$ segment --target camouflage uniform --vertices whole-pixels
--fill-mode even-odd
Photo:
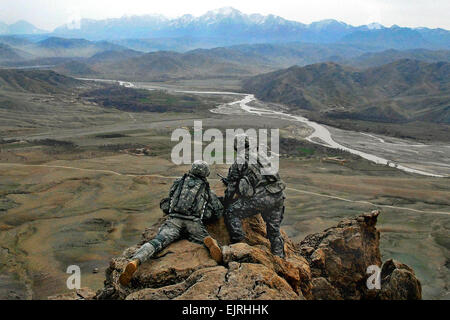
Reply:
[[[227,208],[225,214],[225,219],[232,243],[240,242],[245,239],[245,235],[243,231],[241,219],[255,215],[260,213],[266,224],[267,236],[271,243],[271,250],[273,254],[284,258],[284,241],[280,233],[280,226],[283,219],[285,207],[284,206],[285,195],[283,191],[285,187],[278,174],[267,176],[263,176],[261,172],[254,174],[255,171],[260,170],[261,166],[249,164],[249,158],[248,154],[253,151],[248,150],[249,145],[246,143],[246,153],[245,160],[238,164],[238,159],[230,168],[226,179],[228,184],[225,196],[225,203],[230,203]],[[266,156],[255,151],[257,156],[262,157]],[[234,195],[238,195],[238,199],[233,202]]]
[[[172,186],[169,193],[169,198],[163,199],[160,204],[161,208],[169,217],[160,228],[156,237],[145,244],[139,249],[133,257],[133,259],[138,259],[141,263],[146,261],[155,254],[159,252],[176,240],[183,239],[202,244],[204,239],[210,235],[202,222],[217,219],[223,214],[224,209],[222,204],[214,192],[209,189],[209,185],[206,179],[209,175],[209,169],[206,163],[202,161],[195,161],[189,173],[176,180]],[[185,212],[182,200],[181,207],[177,207],[176,202],[180,202],[177,198],[189,198],[190,196],[195,204],[195,208],[189,212]],[[181,188],[180,183],[185,183],[189,184],[189,188]],[[203,189],[200,185],[204,185]]]

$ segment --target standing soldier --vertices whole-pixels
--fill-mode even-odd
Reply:
[[[210,173],[207,162],[202,161],[197,161],[193,163],[191,170],[181,178],[176,180],[170,190],[169,197],[162,200],[160,205],[163,212],[169,216],[169,217],[160,228],[157,236],[142,246],[135,254],[127,265],[119,280],[122,285],[127,286],[139,265],[146,261],[150,258],[173,242],[180,239],[182,236],[193,242],[202,243],[208,248],[213,259],[220,263],[222,260],[222,252],[216,241],[210,236],[203,223],[204,221],[216,219],[220,217],[224,210],[222,203],[210,188],[207,179]]]
[[[286,187],[278,173],[267,175],[262,175],[263,166],[261,162],[268,163],[267,155],[260,153],[257,147],[252,148],[250,141],[249,136],[245,134],[240,134],[235,137],[234,149],[238,152],[237,159],[230,168],[226,179],[227,189],[225,193],[225,204],[228,204],[225,213],[225,219],[232,243],[242,242],[246,237],[243,231],[241,219],[255,215],[259,213],[261,214],[266,224],[267,236],[271,244],[271,250],[274,255],[284,258],[285,254],[284,249],[284,241],[280,233],[280,227],[283,217],[285,208],[284,205],[285,196],[283,191]],[[244,155],[238,148],[238,141],[245,142],[245,150]],[[250,161],[252,156],[254,161]]]

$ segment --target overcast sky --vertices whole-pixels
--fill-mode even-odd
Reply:
[[[324,19],[335,19],[354,25],[359,25],[377,22],[387,26],[395,24],[402,26],[415,27],[421,26],[434,28],[438,27],[450,29],[450,0],[301,0],[249,0],[233,0],[229,1],[215,0],[124,0],[120,1],[112,0],[0,0],[0,21],[10,24],[22,19],[30,22],[40,28],[49,30],[78,18],[87,18],[100,19],[118,17],[125,15],[138,15],[159,13],[172,18],[188,13],[198,16],[210,10],[227,6],[231,6],[245,13],[275,14],[287,19],[307,23]]]

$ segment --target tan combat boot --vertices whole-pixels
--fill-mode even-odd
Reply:
[[[223,256],[222,251],[218,244],[216,240],[209,236],[204,239],[204,243],[205,245],[209,250],[211,256],[217,263],[221,264],[223,260]]]
[[[133,275],[136,271],[140,263],[139,260],[135,259],[137,260],[133,260],[128,263],[123,273],[120,275],[119,280],[120,284],[124,286],[128,286],[131,280]]]

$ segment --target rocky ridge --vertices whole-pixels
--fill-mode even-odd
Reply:
[[[379,211],[374,211],[351,219],[345,219],[335,226],[320,233],[309,235],[300,244],[293,243],[283,231],[287,259],[282,259],[271,254],[269,241],[265,237],[265,224],[260,216],[244,219],[244,226],[247,236],[245,242],[229,245],[228,236],[223,220],[207,226],[210,233],[223,245],[224,259],[223,265],[218,265],[209,255],[208,251],[201,245],[184,240],[174,243],[160,253],[153,259],[143,264],[134,276],[129,287],[124,287],[119,284],[118,279],[130,256],[144,243],[155,235],[163,220],[143,232],[143,238],[140,244],[129,248],[119,257],[112,259],[106,271],[104,287],[93,296],[84,294],[88,298],[96,299],[161,300],[233,300],[238,299],[289,300],[322,299],[326,300],[395,299],[421,299],[421,285],[411,268],[391,259],[382,264],[379,246],[380,232],[375,228]],[[369,276],[366,272],[368,267],[374,265],[381,268],[380,278],[381,288],[369,290],[366,283]],[[77,298],[83,295],[77,294]]]

